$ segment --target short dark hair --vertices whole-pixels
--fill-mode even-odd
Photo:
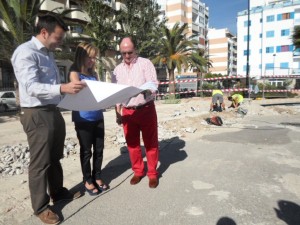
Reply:
[[[47,15],[41,16],[39,16],[38,22],[36,26],[36,33],[39,34],[43,28],[47,30],[50,34],[53,32],[54,32],[56,26],[57,26],[61,27],[64,31],[68,31],[68,27],[67,26],[64,22],[60,17],[48,14]]]

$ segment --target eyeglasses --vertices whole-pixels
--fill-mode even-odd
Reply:
[[[130,55],[133,54],[133,51],[129,52],[121,52],[122,55],[126,55],[126,54]]]

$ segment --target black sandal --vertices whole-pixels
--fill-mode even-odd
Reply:
[[[101,191],[96,187],[95,187],[91,189],[88,189],[84,184],[86,192],[91,196],[95,196],[101,193]],[[93,192],[96,190],[97,190],[97,192]]]
[[[109,189],[109,186],[104,183],[103,182],[100,186],[96,181],[95,183],[97,187],[100,191],[105,191]]]

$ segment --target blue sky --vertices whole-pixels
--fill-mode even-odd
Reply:
[[[228,28],[231,33],[236,34],[236,26],[237,12],[244,11],[242,10],[247,10],[248,5],[248,1],[246,0],[202,0],[209,8],[209,26],[217,29],[224,28]]]

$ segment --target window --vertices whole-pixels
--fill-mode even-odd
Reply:
[[[244,20],[244,27],[248,27],[248,23],[250,27],[251,25],[251,19],[250,21],[246,20],[245,22]]]
[[[280,69],[288,69],[289,67],[289,63],[287,62],[283,62],[281,63],[280,64]]]
[[[274,47],[266,47],[266,53],[274,53]]]
[[[15,98],[15,96],[13,92],[8,92],[4,93],[1,97],[2,98]]]
[[[288,29],[284,29],[282,30],[281,31],[281,36],[289,36],[290,34],[290,30]]]
[[[77,33],[82,34],[83,32],[83,28],[80,26],[71,26],[71,29],[70,29],[72,33]]]
[[[244,41],[247,42],[248,40],[248,35],[245,35],[244,37]],[[249,35],[249,41],[251,41],[251,35]]]
[[[274,20],[274,15],[270,15],[269,17],[268,15],[266,21],[269,22],[273,22]]]
[[[266,33],[266,37],[269,38],[274,37],[274,31],[267,31]]]
[[[300,56],[300,48],[296,48],[293,52],[293,56]]]
[[[262,69],[262,64],[259,64],[259,69]]]
[[[204,24],[204,18],[203,17],[199,17],[199,22],[200,24]]]
[[[285,46],[281,46],[281,52],[288,52],[289,50],[289,46],[287,45],[283,45]]]
[[[248,51],[246,50],[244,50],[244,56],[246,56]],[[251,54],[251,50],[249,50],[249,56]]]
[[[262,53],[262,49],[259,49],[259,53],[261,54]]]
[[[283,81],[281,80],[274,79],[270,79],[269,81],[270,85],[278,87],[283,86]]]
[[[265,69],[268,70],[274,69],[274,63],[266,63],[265,65]]]
[[[264,22],[263,21],[262,17],[261,19],[260,17],[260,23]]]
[[[290,12],[292,13],[286,13],[278,14],[277,17],[278,22],[279,21],[283,20],[294,19],[294,12]]]
[[[276,52],[290,52],[288,51],[293,52],[294,46],[292,45],[284,45],[280,46],[277,46],[276,48]]]
[[[262,33],[260,33],[259,36],[259,38],[262,38]]]

